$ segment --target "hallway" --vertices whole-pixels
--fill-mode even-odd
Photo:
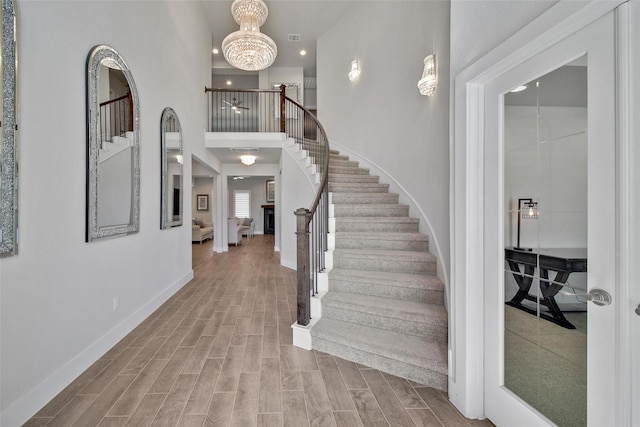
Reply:
[[[193,245],[194,279],[189,283],[39,411],[25,426],[214,426],[403,426],[492,426],[488,421],[464,420],[441,392],[322,353],[293,348],[291,326],[296,316],[295,271],[280,267],[278,254],[273,252],[274,237],[260,235],[222,254],[212,253],[212,241]]]

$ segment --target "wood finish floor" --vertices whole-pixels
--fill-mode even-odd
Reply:
[[[465,420],[449,402],[446,395],[433,389],[319,352],[302,350],[292,345],[291,325],[296,317],[295,271],[280,267],[278,255],[273,252],[274,236],[257,236],[224,254],[212,253],[212,242],[193,245],[194,279],[169,300],[30,419],[24,426],[235,426],[290,427],[317,426],[492,426],[488,421]]]

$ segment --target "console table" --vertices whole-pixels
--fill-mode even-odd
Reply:
[[[519,289],[513,298],[505,304],[538,316],[537,311],[521,304],[525,300],[538,302],[537,296],[529,293],[536,267],[540,269],[540,281],[541,298],[538,303],[547,307],[550,314],[540,313],[540,317],[569,329],[576,329],[565,317],[555,301],[555,297],[572,272],[587,272],[587,248],[563,248],[541,249],[537,252],[511,248],[505,248],[505,258]],[[557,273],[553,279],[549,279],[549,271]]]

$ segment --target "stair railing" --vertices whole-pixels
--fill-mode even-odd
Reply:
[[[310,323],[310,297],[318,293],[318,275],[325,270],[325,254],[327,247],[329,208],[328,180],[329,162],[329,143],[324,129],[313,113],[285,94],[286,85],[281,85],[279,90],[246,90],[205,88],[205,93],[209,94],[208,110],[209,120],[208,132],[283,132],[309,153],[310,159],[320,174],[320,182],[313,201],[308,209],[299,207],[294,213],[297,219],[297,323],[304,327]]]
[[[122,136],[128,131],[133,131],[133,102],[131,92],[120,97],[100,103],[99,106],[99,130],[101,137],[101,148],[105,148],[103,144],[107,141],[111,141],[114,136]]]

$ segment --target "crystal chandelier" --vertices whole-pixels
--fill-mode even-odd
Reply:
[[[235,0],[230,8],[235,21],[240,25],[240,29],[230,34],[223,40],[222,49],[225,59],[234,67],[247,71],[255,71],[262,70],[273,64],[277,55],[277,47],[274,41],[268,36],[260,32],[260,26],[265,22],[268,15],[267,5],[261,0]]]

